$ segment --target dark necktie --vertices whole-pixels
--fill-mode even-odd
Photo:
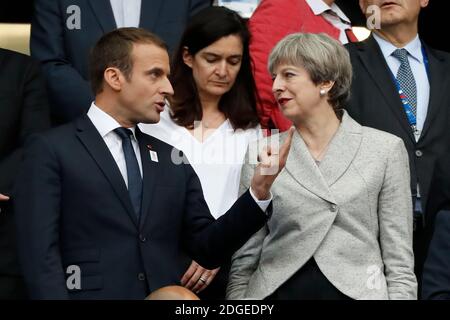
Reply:
[[[134,151],[131,140],[133,132],[129,129],[121,127],[115,129],[114,132],[119,135],[122,140],[122,146],[125,158],[127,171],[128,181],[128,190],[132,204],[138,219],[140,215],[141,210],[142,192],[142,179],[140,171],[135,152]]]
[[[400,85],[401,89],[406,96],[409,103],[412,109],[414,116],[416,116],[417,104],[417,92],[415,79],[410,66],[408,59],[408,53],[406,49],[397,49],[391,54],[400,61],[401,64],[396,77]]]

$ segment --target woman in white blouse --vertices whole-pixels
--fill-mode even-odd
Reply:
[[[234,11],[221,7],[210,7],[201,11],[191,19],[183,35],[178,49],[174,57],[172,69],[172,82],[175,93],[165,111],[161,113],[160,123],[141,125],[141,130],[172,145],[182,151],[200,179],[206,201],[213,216],[217,219],[230,208],[238,197],[240,176],[241,169],[249,142],[259,139],[259,131],[254,80],[252,74],[248,47],[249,33],[244,20]],[[195,292],[199,292],[207,288],[219,270],[207,270],[193,261],[181,280],[181,284]],[[205,299],[224,299],[229,266],[222,266],[221,270],[211,286],[199,296]],[[179,161],[180,154],[173,154],[173,161]]]

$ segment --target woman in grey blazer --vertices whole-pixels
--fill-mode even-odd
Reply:
[[[402,140],[390,134],[360,125],[351,118],[343,108],[348,97],[352,74],[348,53],[338,42],[323,34],[299,34],[288,35],[274,48],[269,58],[269,69],[274,78],[273,92],[284,115],[292,121],[296,129],[286,166],[272,187],[273,203],[273,214],[266,226],[257,233],[234,255],[226,297],[233,299],[416,299],[417,292],[412,245],[412,207],[409,183],[408,157]],[[254,165],[248,164],[243,167],[241,178],[241,191],[250,186]],[[286,133],[270,137],[281,143],[286,138]]]

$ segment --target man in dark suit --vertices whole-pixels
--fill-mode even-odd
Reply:
[[[134,28],[116,29],[102,37],[93,50],[90,63],[92,70],[91,81],[96,97],[87,114],[72,122],[37,136],[28,146],[23,170],[19,176],[15,196],[20,257],[31,298],[82,299],[144,299],[152,290],[179,283],[185,268],[179,261],[183,253],[187,253],[203,266],[212,270],[228,259],[254,233],[265,224],[270,203],[270,188],[277,175],[263,175],[257,168],[251,187],[224,216],[217,220],[211,215],[204,199],[199,179],[189,164],[180,162],[180,153],[162,141],[142,133],[136,125],[141,122],[152,123],[159,121],[159,113],[164,110],[165,98],[174,92],[167,77],[169,73],[169,57],[162,41],[146,30]],[[261,154],[264,165],[278,165],[276,173],[283,168],[289,148],[288,142],[280,148],[280,161],[276,161],[277,152]]]
[[[372,0],[360,0],[360,6],[367,15],[369,24],[375,23],[373,34],[365,41],[347,45],[350,54],[354,72],[351,99],[348,105],[348,113],[361,124],[392,133],[402,138],[408,151],[410,161],[411,183],[414,205],[415,230],[414,235],[414,251],[416,258],[416,274],[419,280],[424,254],[423,228],[425,219],[423,214],[429,195],[430,183],[435,162],[450,144],[447,135],[450,113],[450,96],[447,91],[450,86],[450,54],[431,49],[419,39],[417,28],[420,10],[428,4],[428,0],[398,0],[394,1]],[[376,5],[377,10],[371,11],[370,5]],[[377,30],[376,23],[381,23]]]
[[[450,152],[447,152],[437,163],[430,190],[429,202],[427,208],[427,222],[426,243],[429,244],[426,257],[423,274],[422,298],[427,299],[441,299],[450,300]]]
[[[26,56],[9,50],[0,49],[0,177],[0,299],[16,299],[25,298],[26,294],[17,259],[14,222],[10,198],[13,185],[19,165],[22,160],[24,142],[29,135],[49,128],[49,110],[45,87],[45,83],[40,71],[38,63]]]
[[[119,27],[140,27],[154,32],[166,42],[171,50],[176,46],[189,17],[201,9],[210,5],[210,0],[62,0],[35,0],[31,32],[31,55],[43,63],[43,68],[46,76],[51,108],[52,123],[57,124],[65,123],[74,119],[87,111],[94,98],[88,82],[88,56],[91,49],[102,35]]]

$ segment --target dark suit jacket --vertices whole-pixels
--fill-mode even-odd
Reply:
[[[204,199],[199,179],[190,165],[175,165],[171,159],[171,146],[155,138],[138,132],[143,171],[143,198],[141,220],[137,221],[124,181],[112,156],[102,138],[86,115],[74,122],[54,129],[43,135],[39,135],[29,144],[23,169],[20,175],[15,194],[19,245],[19,251],[26,281],[32,298],[133,299],[143,299],[151,291],[170,284],[178,284],[185,270],[179,259],[185,251],[203,266],[212,269],[228,259],[255,232],[265,224],[266,216],[247,192],[235,204],[227,214],[216,220],[211,215]],[[66,286],[67,268],[72,265],[81,267],[81,290],[68,290]],[[149,149],[158,153],[158,163],[150,160]]]
[[[450,54],[434,50],[424,44],[429,61],[430,96],[427,115],[420,139],[416,142],[408,121],[389,68],[375,39],[371,35],[366,41],[346,45],[350,55],[354,74],[351,91],[351,97],[347,108],[350,115],[356,120],[363,125],[376,128],[396,135],[404,141],[409,156],[411,179],[411,188],[413,196],[417,191],[417,185],[419,181],[423,208],[426,207],[429,194],[430,185],[436,160],[448,147],[450,143],[449,127],[450,119],[450,97],[448,93],[450,86]],[[424,232],[420,231],[414,233],[415,272],[418,280],[419,292],[421,292],[421,278],[426,249],[426,241]]]
[[[0,193],[10,195],[11,191],[23,154],[22,147],[26,139],[30,134],[41,131],[49,127],[49,110],[44,81],[39,69],[39,65],[29,57],[9,50],[0,49]],[[0,276],[16,276],[20,274],[16,256],[14,227],[12,213],[8,202],[0,202]],[[2,287],[0,283],[0,292]]]
[[[428,226],[426,235],[427,243],[429,245],[423,273],[423,278],[422,297],[425,299],[446,299],[450,300],[450,151],[438,161],[435,171],[430,191],[430,196],[427,211]]]
[[[32,23],[30,48],[32,56],[41,61],[46,75],[52,111],[52,119],[54,123],[65,123],[75,119],[87,110],[94,98],[90,88],[88,70],[88,56],[91,49],[103,34],[116,29],[116,25],[112,9],[109,0],[34,0],[34,14]],[[175,48],[190,16],[199,10],[210,5],[210,0],[142,0],[140,23],[140,27],[150,30],[166,41],[171,51]],[[67,24],[72,22],[73,12],[67,13],[67,9],[74,5],[78,6],[81,18],[80,29],[68,29]]]
[[[389,68],[375,39],[371,36],[363,42],[351,43],[346,46],[350,54],[354,74],[351,92],[351,97],[347,109],[350,115],[362,125],[376,128],[396,135],[403,139],[409,155],[411,175],[411,185],[412,193],[416,194],[417,181],[420,185],[424,209],[428,198],[430,185],[436,159],[447,149],[450,144],[448,137],[450,118],[450,96],[449,92],[450,84],[450,54],[435,50],[425,45],[428,56],[430,73],[429,77],[430,85],[430,97],[427,116],[422,134],[418,142],[416,143],[390,72]]]
[[[440,299],[450,300],[450,209],[439,211],[436,216],[433,236],[429,247],[427,256],[423,270],[422,289],[422,298],[425,299],[442,300]]]

